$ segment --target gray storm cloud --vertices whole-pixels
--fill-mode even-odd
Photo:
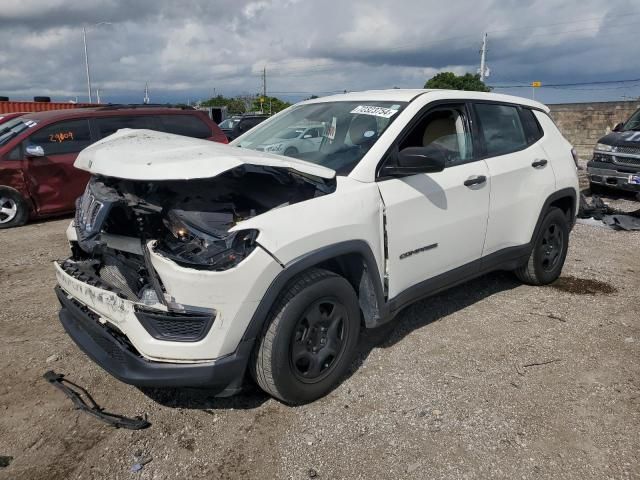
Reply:
[[[443,70],[476,72],[481,33],[489,31],[489,61],[493,73],[489,83],[501,82],[512,83],[542,79],[548,82],[590,81],[638,77],[638,55],[632,54],[640,20],[640,4],[633,0],[442,1],[408,0],[391,1],[287,0],[261,1],[219,0],[144,0],[133,2],[106,0],[62,1],[4,0],[0,15],[0,94],[25,98],[38,94],[49,94],[61,98],[86,97],[81,26],[87,26],[93,83],[111,102],[136,97],[148,81],[154,94],[164,100],[181,101],[206,97],[216,92],[225,94],[254,93],[260,90],[262,67],[267,66],[269,90],[291,97],[301,97],[306,92],[326,92],[372,88],[421,87],[428,77]],[[112,25],[89,26],[105,20]]]

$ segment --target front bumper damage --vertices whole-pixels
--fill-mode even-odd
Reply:
[[[140,387],[206,387],[218,393],[231,395],[239,390],[253,344],[253,340],[241,342],[234,353],[210,362],[190,363],[171,363],[152,361],[142,357],[125,335],[110,323],[100,321],[100,316],[76,300],[58,285],[55,290],[62,308],[59,313],[60,321],[68,334],[85,354],[109,373],[123,382]]]

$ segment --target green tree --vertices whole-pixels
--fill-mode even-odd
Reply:
[[[459,76],[451,72],[440,72],[426,82],[424,88],[431,89],[447,89],[471,91],[491,92],[490,87],[486,86],[478,74],[474,75],[469,73]]]
[[[291,106],[291,104],[276,97],[266,97],[258,96],[255,100],[253,104],[253,111],[262,111],[266,113],[274,114],[279,112]],[[263,103],[260,99],[264,99]]]
[[[211,107],[219,107],[226,106],[228,110],[229,114],[233,115],[245,113],[246,111],[246,107],[245,102],[238,98],[231,98],[225,97],[221,95],[216,96],[202,102],[200,106]]]

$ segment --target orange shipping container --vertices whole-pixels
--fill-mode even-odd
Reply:
[[[7,113],[30,112],[48,111],[52,110],[76,108],[93,105],[86,103],[52,102],[15,101],[14,101],[0,101],[0,114]],[[98,104],[92,104],[95,106]]]

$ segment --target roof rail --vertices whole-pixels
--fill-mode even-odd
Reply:
[[[101,111],[110,110],[130,109],[147,108],[172,108],[184,110],[195,110],[195,108],[191,106],[184,105],[164,104],[108,104],[97,104],[87,105],[80,108],[94,108]]]

